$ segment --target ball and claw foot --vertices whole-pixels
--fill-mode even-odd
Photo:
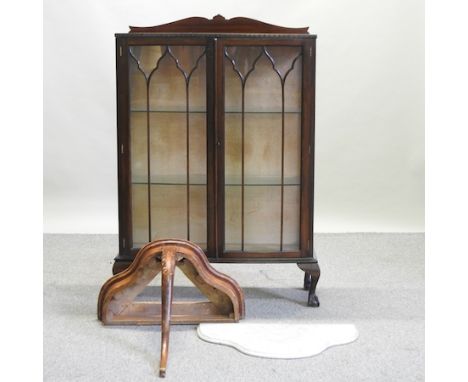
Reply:
[[[308,300],[308,306],[315,307],[319,307],[320,305],[319,300],[316,294],[314,293],[309,293]]]

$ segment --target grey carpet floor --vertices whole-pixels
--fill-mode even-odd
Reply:
[[[331,348],[312,358],[293,360],[278,360],[249,357],[229,347],[207,343],[198,338],[194,326],[172,326],[167,381],[334,381],[424,381],[424,234],[317,234],[315,244],[322,272],[317,292],[322,306],[318,308],[306,307],[307,292],[301,289],[303,273],[295,264],[215,264],[216,268],[234,277],[244,290],[246,297],[246,317],[251,320],[268,319],[273,321],[323,323],[355,323],[361,336],[355,343]],[[44,236],[44,381],[156,381],[160,347],[160,327],[103,327],[96,317],[96,305],[100,286],[111,274],[112,259],[117,252],[117,235],[53,235],[49,234]],[[194,291],[183,277],[176,274],[175,297],[195,297]],[[156,279],[152,287],[157,294]]]

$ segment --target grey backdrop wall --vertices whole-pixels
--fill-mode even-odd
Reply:
[[[317,35],[316,173],[315,222],[317,232],[393,231],[402,232],[424,231],[424,0],[343,0],[257,1],[253,0],[177,2],[177,6],[151,0],[116,0],[105,2],[86,0],[44,0],[44,232],[117,233],[117,199],[114,32],[127,32],[127,25],[155,25],[194,15],[211,17],[219,13],[226,17],[245,16],[284,26],[310,26],[309,32]]]

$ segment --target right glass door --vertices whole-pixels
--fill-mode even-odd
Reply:
[[[224,89],[224,252],[295,252],[300,250],[301,188],[302,57],[302,46],[240,45],[227,45],[223,45]]]

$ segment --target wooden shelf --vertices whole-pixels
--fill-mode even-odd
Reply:
[[[135,113],[147,113],[145,112],[154,113],[173,113],[184,114],[186,113],[205,114],[208,112],[205,110],[188,110],[190,111],[182,110],[130,110],[130,112]],[[223,113],[228,114],[243,114],[241,113],[248,114],[282,114],[282,111],[246,111],[242,112],[241,110],[228,110]],[[301,114],[301,111],[284,111],[284,114]]]

